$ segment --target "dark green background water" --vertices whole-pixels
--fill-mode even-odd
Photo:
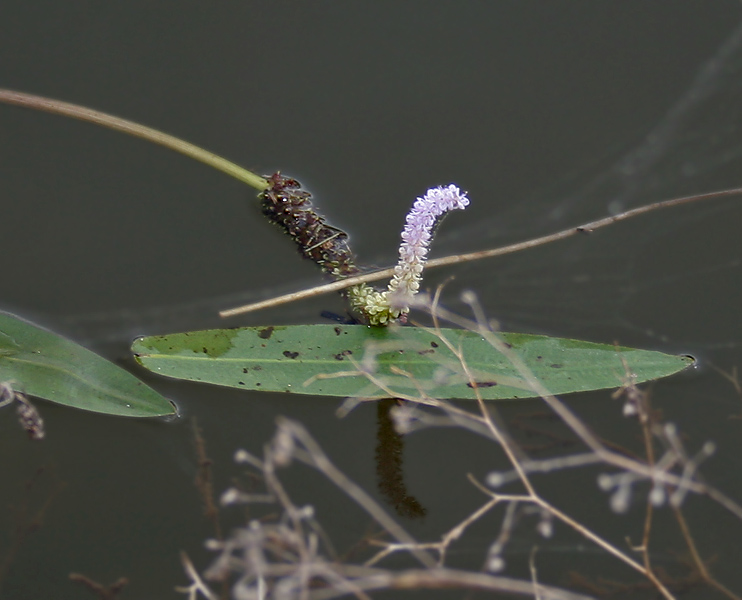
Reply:
[[[264,174],[279,169],[301,179],[334,222],[350,231],[361,264],[392,264],[403,219],[414,198],[433,185],[455,182],[468,191],[473,205],[447,220],[433,246],[434,256],[504,245],[660,199],[742,185],[741,4],[731,1],[591,2],[586,1],[166,3],[28,3],[9,0],[0,4],[0,85],[91,106],[180,136]],[[322,278],[258,212],[252,190],[200,164],[137,140],[80,122],[0,105],[1,308],[37,320],[130,367],[127,348],[135,335],[217,326],[216,310],[319,283]],[[72,570],[106,582],[125,574],[133,582],[123,598],[172,598],[174,585],[185,583],[177,553],[185,549],[201,568],[209,563],[202,541],[211,535],[192,484],[195,471],[189,418],[198,417],[215,463],[218,490],[238,473],[230,458],[239,446],[259,454],[279,414],[303,421],[344,472],[375,494],[376,408],[366,405],[343,421],[335,418],[336,400],[295,396],[248,394],[158,380],[136,371],[180,405],[184,417],[177,423],[130,421],[87,414],[39,402],[49,435],[42,444],[30,444],[8,410],[1,415],[0,548],[7,548],[15,517],[8,507],[22,504],[24,485],[41,465],[47,469],[31,492],[32,506],[43,501],[55,477],[65,483],[40,528],[23,544],[2,586],[2,598],[84,598],[86,592],[66,580]],[[690,453],[712,438],[719,451],[702,469],[708,481],[740,500],[740,396],[716,370],[742,367],[741,200],[731,198],[658,213],[595,234],[515,256],[430,272],[425,281],[432,286],[455,274],[444,300],[459,310],[458,292],[470,288],[505,328],[694,354],[701,360],[697,371],[654,386],[654,403],[684,432]],[[485,501],[464,476],[483,477],[506,464],[498,448],[464,431],[432,430],[408,438],[405,457],[409,489],[429,510],[425,521],[402,521],[420,539],[434,540]],[[624,538],[641,539],[643,487],[629,515],[615,516],[595,484],[596,470],[543,478],[544,495],[624,547]],[[733,590],[742,591],[738,563],[742,524],[707,498],[691,498],[684,507],[703,556],[718,556],[713,572]],[[539,576],[545,582],[568,586],[567,571],[635,582],[633,573],[558,526],[553,542],[540,541]],[[363,536],[370,524],[364,514],[316,475],[294,468],[286,476],[297,503],[311,503],[341,550]],[[571,397],[569,402],[603,437],[636,446],[637,431],[605,393]],[[343,310],[339,299],[330,296],[233,320],[233,324],[317,323],[321,310]],[[454,547],[449,564],[479,570],[500,525],[497,511]],[[658,563],[672,566],[673,553],[685,551],[666,509],[658,516],[653,547]],[[535,524],[524,520],[510,549],[508,573],[524,577]],[[504,407],[507,422],[542,410],[536,401]],[[714,593],[700,588],[685,597],[710,599]]]

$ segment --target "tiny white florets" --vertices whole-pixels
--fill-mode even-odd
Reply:
[[[367,317],[370,323],[375,325],[384,324],[408,312],[411,299],[419,290],[425,261],[436,221],[447,212],[454,209],[464,209],[469,203],[469,199],[454,184],[429,189],[425,195],[417,199],[406,218],[406,225],[401,235],[402,241],[399,251],[399,261],[386,291],[380,292],[365,285],[354,286],[348,290],[348,296],[353,308]]]

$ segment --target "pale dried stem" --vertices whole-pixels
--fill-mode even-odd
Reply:
[[[364,578],[354,579],[353,584],[366,591],[393,589],[410,589],[414,590],[429,589],[437,590],[446,588],[475,589],[501,594],[506,593],[532,597],[534,589],[532,581],[489,575],[480,573],[443,568],[444,569],[412,570],[398,572],[386,571]],[[539,585],[542,600],[595,600],[592,597],[549,586]],[[345,593],[335,589],[324,589],[312,593],[311,600],[330,600],[340,597]]]
[[[439,542],[421,543],[414,544],[416,548],[427,550],[433,550],[439,553],[438,567],[444,567],[446,555],[449,546],[455,541],[458,540],[468,527],[483,516],[499,503],[500,499],[491,499],[446,533],[444,534]],[[386,557],[394,553],[402,551],[409,551],[413,548],[406,544],[385,543],[379,542],[378,543],[385,546],[384,549],[365,562],[364,565],[370,567],[377,563]]]
[[[217,596],[213,593],[203,581],[185,551],[180,553],[181,562],[185,571],[192,583],[189,587],[177,587],[175,591],[188,594],[189,600],[197,600],[199,592],[208,600],[218,600]]]
[[[431,259],[426,262],[426,269],[468,262],[505,255],[537,247],[578,235],[582,235],[616,223],[654,211],[699,201],[728,197],[742,194],[742,187],[667,200],[629,210],[613,216],[606,217],[537,238],[506,246],[492,249],[453,255],[436,259]],[[219,315],[224,318],[256,311],[345,289],[352,286],[391,278],[394,274],[394,267],[349,278],[323,285],[230,309],[220,311]]]
[[[530,502],[537,505],[594,543],[649,579],[666,600],[673,600],[674,596],[656,577],[652,572],[613,545],[542,498],[536,491],[521,462],[521,452],[513,441],[500,432],[500,428],[496,427],[469,371],[462,353],[442,333],[438,319],[439,314],[449,321],[456,320],[467,329],[481,335],[501,354],[507,358],[513,366],[531,387],[578,437],[594,452],[600,457],[613,455],[571,411],[545,388],[528,367],[487,325],[482,311],[474,299],[470,298],[468,302],[472,308],[476,321],[461,318],[439,308],[438,302],[441,290],[440,286],[429,307],[433,319],[436,335],[459,359],[477,393],[480,410],[492,433],[499,442],[527,492]],[[496,501],[503,501],[503,496],[491,491],[486,492]]]
[[[541,587],[538,582],[537,570],[535,561],[536,553],[538,549],[535,545],[531,551],[529,557],[529,568],[531,575],[534,590],[533,592],[534,596],[534,600],[543,600],[541,593]]]
[[[480,420],[486,425],[493,438],[499,442],[527,491],[527,495],[514,496],[494,493],[483,486],[478,486],[481,490],[492,498],[492,505],[502,502],[526,501],[539,506],[632,568],[650,579],[664,597],[668,600],[673,600],[674,596],[640,564],[608,542],[561,511],[540,497],[531,483],[520,457],[515,443],[502,433],[502,429],[495,425],[480,396],[480,410],[483,411],[480,417],[462,411],[458,411],[470,418]],[[460,351],[443,334],[437,322],[437,312],[444,312],[446,319],[455,318],[459,321],[463,321],[436,306],[434,299],[432,306],[436,310],[432,310],[437,336],[462,363],[462,367],[466,369],[466,362]],[[440,550],[442,546],[438,543],[420,545],[407,542],[391,547],[390,551],[380,553],[385,555],[394,551],[420,548]],[[392,396],[398,396],[394,391],[384,389],[384,384],[371,374],[360,371],[356,374],[362,374]],[[626,458],[621,466],[626,467],[642,466],[646,471],[646,466]],[[536,378],[525,366],[521,374],[529,383]],[[580,425],[576,428],[578,434],[586,428],[575,416],[568,412],[571,421],[575,421]],[[466,327],[474,331],[478,331],[476,322],[463,320]],[[498,344],[506,356],[512,355],[508,348],[497,339]],[[601,451],[607,455],[613,456],[612,452],[603,448],[598,441],[596,452]],[[440,401],[429,402],[447,410],[450,404]],[[382,556],[376,555],[372,561],[377,562]],[[555,397],[555,404],[563,406]],[[676,483],[680,483],[680,478],[675,477]],[[413,397],[409,397],[410,401],[418,401]],[[430,399],[426,398],[422,403],[428,403]],[[592,435],[590,440],[597,440]],[[472,376],[469,381],[474,381]]]
[[[734,593],[712,576],[699,553],[687,523],[681,511],[680,507],[671,505],[673,511],[689,550],[694,565],[698,570],[699,575],[704,582],[732,600],[740,600],[740,596]]]
[[[321,472],[341,490],[349,496],[375,520],[391,535],[400,542],[412,545],[417,544],[416,540],[391,518],[385,510],[364,490],[339,470],[329,459],[316,442],[300,423],[279,416],[277,420],[279,427],[286,427],[303,446],[306,451],[306,457],[297,451],[294,457],[312,466]],[[426,552],[412,550],[413,554],[425,567],[434,568],[436,564],[434,559]]]
[[[527,367],[507,346],[497,340],[497,336],[492,331],[484,330],[475,322],[456,315],[438,306],[437,310],[442,318],[479,334],[497,344],[496,348],[508,358],[513,360],[513,365],[526,380],[543,399],[586,445],[604,462],[622,470],[633,472],[655,481],[677,487],[682,485],[690,491],[709,496],[737,517],[742,519],[742,507],[716,489],[702,482],[695,480],[688,481],[687,478],[670,473],[663,469],[658,470],[647,464],[610,450],[604,446],[579,418],[575,415],[560,401],[548,392]]]
[[[434,326],[433,332],[458,359],[476,390],[474,379],[468,370],[465,359],[460,350],[443,334],[438,320],[439,316],[485,337],[497,350],[510,359],[520,374],[590,449],[590,454],[542,461],[529,461],[516,444],[503,433],[503,428],[497,426],[490,411],[479,396],[480,416],[459,409],[446,402],[428,397],[401,396],[372,374],[361,370],[346,373],[350,375],[364,375],[381,390],[394,397],[401,397],[414,402],[433,405],[447,412],[450,418],[471,423],[486,427],[491,437],[501,444],[516,474],[528,492],[526,496],[513,496],[498,494],[478,485],[483,492],[490,496],[491,500],[461,524],[465,527],[501,502],[527,501],[546,511],[650,580],[663,597],[669,600],[675,597],[653,573],[646,549],[647,531],[642,549],[645,565],[641,564],[539,496],[530,481],[527,473],[533,470],[547,471],[568,466],[578,466],[600,462],[643,476],[650,480],[677,487],[682,486],[692,491],[714,497],[718,495],[713,489],[700,482],[668,472],[676,461],[667,459],[656,465],[651,453],[649,463],[643,463],[612,451],[605,447],[577,416],[543,387],[533,374],[484,322],[483,314],[473,306],[478,323],[447,312],[438,306],[439,292],[427,307],[433,316]],[[451,542],[461,534],[455,527],[438,542],[422,544],[399,543],[389,545],[368,563],[373,564],[394,552],[413,549],[436,550],[442,558]],[[722,496],[722,503],[737,515],[741,510],[736,504]]]

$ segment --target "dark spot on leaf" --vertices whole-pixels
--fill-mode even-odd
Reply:
[[[196,353],[204,353],[210,358],[218,358],[233,348],[233,337],[238,334],[236,330],[219,330],[196,332],[191,332],[169,336],[161,336],[152,338],[151,345],[154,350],[169,353],[175,350],[186,350]]]
[[[477,387],[481,388],[485,388],[497,386],[497,382],[493,381],[477,381],[473,383],[475,383]],[[466,387],[474,388],[474,386],[472,382],[468,382]]]
[[[335,334],[339,336],[342,332],[342,329],[339,327],[334,327]]]
[[[256,387],[262,386],[260,385],[262,384],[258,382],[254,385],[256,385]]]
[[[242,369],[243,373],[248,373],[248,369],[246,368],[244,368]]]
[[[295,359],[299,356],[299,352],[295,352],[289,351],[288,350],[283,352],[283,355],[288,358]]]
[[[436,342],[432,341],[431,340],[430,344],[432,348],[437,348],[438,346],[438,344]]]
[[[241,381],[237,382],[241,385],[244,385],[242,386],[246,385],[245,382]]]
[[[543,357],[540,355],[536,357],[538,361],[539,360],[543,360]]]
[[[504,345],[506,348],[511,349],[513,348],[512,344],[508,343],[504,343]]]
[[[274,331],[275,328],[273,326],[269,326],[258,331],[258,336],[262,339],[269,339],[272,335]]]
[[[254,371],[260,371],[262,370],[262,366],[260,365],[255,365],[253,368]]]
[[[551,364],[550,367],[553,368],[557,369],[559,368],[563,368],[563,364],[555,363],[553,364]]]
[[[345,350],[342,352],[334,355],[334,359],[341,361],[345,358],[344,357],[352,354],[352,350]]]
[[[418,351],[418,354],[423,355],[433,353],[436,351],[433,349],[428,349],[426,350]]]

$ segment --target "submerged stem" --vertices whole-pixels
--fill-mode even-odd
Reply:
[[[178,152],[223,172],[261,191],[268,188],[268,182],[263,178],[234,163],[195,145],[155,129],[115,116],[78,105],[40,96],[0,88],[0,102],[74,118],[92,123],[135,136]]]

